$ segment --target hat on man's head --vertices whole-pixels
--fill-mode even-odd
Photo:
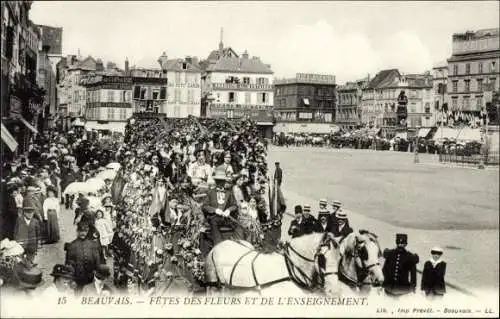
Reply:
[[[35,200],[32,196],[26,195],[23,200],[23,204],[22,207],[24,211],[29,210],[36,210],[36,207]]]
[[[399,233],[397,234],[396,235],[396,244],[407,244],[408,236],[407,234]]]
[[[342,205],[342,203],[340,201],[336,200],[335,199],[332,203],[332,206],[335,207],[341,207]]]
[[[319,204],[322,205],[327,205],[328,204],[326,199],[323,198],[319,200]]]
[[[75,273],[74,267],[70,265],[56,264],[53,268],[52,272],[50,275],[54,277],[60,277],[70,279],[74,279],[74,271]]]
[[[111,274],[109,267],[106,265],[100,264],[102,265],[97,266],[97,267],[94,272],[96,278],[103,280],[109,277]]]
[[[347,220],[348,218],[347,213],[341,210],[340,210],[336,212],[336,218],[339,219]]]
[[[77,224],[77,231],[88,231],[90,229],[90,225],[86,221],[82,221]]]
[[[302,214],[303,212],[302,206],[301,205],[297,205],[293,208],[295,209],[295,214]]]
[[[440,247],[436,246],[431,249],[431,254],[437,254],[442,255],[443,253],[443,249]]]
[[[304,205],[303,207],[303,211],[306,212],[310,212],[311,210],[311,209],[310,205]]]
[[[320,211],[318,214],[318,219],[320,220],[322,218],[326,218],[328,219],[330,215],[328,212],[322,211],[324,212]]]

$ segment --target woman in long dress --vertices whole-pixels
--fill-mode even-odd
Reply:
[[[258,219],[258,213],[257,209],[256,200],[254,197],[251,197],[248,203],[243,202],[240,207],[240,211],[238,215],[238,220],[241,225],[245,228],[245,240],[249,242],[255,246],[262,246],[263,232],[260,223]]]
[[[60,206],[60,202],[57,196],[57,189],[52,186],[47,187],[47,197],[43,204],[43,208],[44,218],[47,222],[47,227],[46,231],[47,235],[47,243],[50,244],[58,242],[60,238],[59,222]]]

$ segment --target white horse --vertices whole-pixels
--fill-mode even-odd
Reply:
[[[384,280],[384,276],[380,262],[382,255],[381,249],[376,235],[365,230],[359,230],[348,235],[340,240],[339,245],[339,250],[341,258],[339,269],[339,280],[350,287],[355,291],[363,293],[368,293],[371,287],[378,287],[382,285]]]
[[[284,245],[283,253],[264,254],[257,251],[248,242],[227,240],[216,245],[208,254],[205,265],[205,277],[207,285],[220,287],[228,290],[232,293],[255,293],[272,296],[281,295],[285,292],[287,296],[302,295],[314,292],[322,292],[332,296],[339,295],[339,283],[337,273],[340,257],[336,242],[323,234],[317,233],[295,238]]]

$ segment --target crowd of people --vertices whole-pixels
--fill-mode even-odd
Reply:
[[[203,291],[204,259],[212,247],[226,238],[247,240],[263,253],[274,251],[279,246],[282,216],[286,208],[280,189],[284,175],[277,161],[272,178],[267,163],[266,145],[252,121],[205,120],[192,118],[171,120],[155,118],[132,118],[127,125],[124,140],[113,140],[70,134],[66,136],[53,132],[34,141],[27,156],[15,159],[2,167],[2,197],[2,236],[0,262],[0,275],[3,287],[12,287],[27,292],[41,285],[42,274],[35,261],[39,245],[59,242],[61,213],[73,212],[76,239],[64,245],[66,258],[56,263],[51,274],[55,281],[46,291],[85,294],[143,293],[161,295],[180,279],[183,290]],[[313,216],[309,205],[295,205],[295,217],[287,233],[293,238],[316,232],[328,233],[339,240],[353,232],[341,203],[335,200],[329,212],[327,200],[321,199],[317,219]],[[385,287],[388,294],[403,287],[407,293],[415,290],[417,256],[405,250],[407,237],[399,233],[396,240],[398,248],[384,252]],[[421,287],[429,295],[443,295],[446,264],[439,259],[443,251],[436,247],[432,252],[433,257],[425,264]]]
[[[2,192],[7,195],[2,212],[2,246],[9,247],[17,243],[23,248],[23,258],[7,258],[2,252],[2,260],[6,260],[1,274],[5,285],[18,285],[22,276],[16,273],[13,260],[26,266],[26,271],[36,269],[36,253],[41,244],[58,242],[59,219],[62,212],[73,211],[77,237],[74,241],[65,245],[66,261],[57,264],[53,271],[73,272],[74,290],[79,294],[88,286],[108,280],[117,291],[147,291],[160,288],[178,274],[188,280],[190,287],[204,280],[203,258],[213,246],[228,236],[244,239],[264,250],[276,247],[280,235],[281,215],[284,210],[282,193],[269,190],[272,183],[268,175],[266,146],[252,122],[232,123],[223,119],[218,121],[197,119],[173,120],[159,118],[129,120],[123,143],[73,135],[67,137],[54,133],[33,142],[27,160],[21,157],[4,166]],[[104,184],[92,190],[75,187],[102,178]],[[269,204],[274,198],[276,202],[274,210]],[[117,174],[105,175],[110,169]]]

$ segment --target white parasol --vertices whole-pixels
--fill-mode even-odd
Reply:
[[[108,163],[110,164],[106,165],[106,168],[115,170],[119,170],[121,166],[120,163],[114,162],[112,163]]]
[[[70,184],[69,184],[64,191],[63,194],[76,194],[81,193],[79,192],[86,193],[87,192],[85,188],[86,187],[86,183],[80,182],[74,182]]]
[[[96,178],[103,179],[101,180],[109,179],[113,180],[116,176],[117,175],[117,171],[111,169],[107,169],[109,170],[103,171],[101,172],[96,175]]]
[[[92,187],[97,187],[98,190],[103,189],[105,186],[106,185],[103,179],[95,177],[89,179],[84,183],[92,185]]]

